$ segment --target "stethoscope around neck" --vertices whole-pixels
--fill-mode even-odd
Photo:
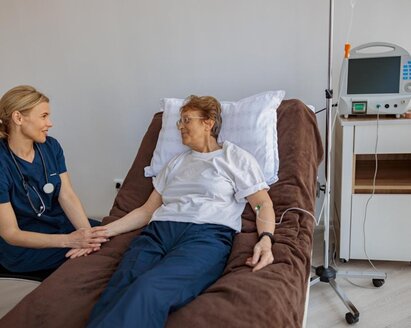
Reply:
[[[22,184],[31,207],[37,216],[40,217],[44,213],[46,209],[45,204],[40,194],[33,185],[30,184],[27,177],[23,175],[23,174],[12,151],[11,151],[10,147],[8,147],[11,157],[17,169],[22,180]],[[43,187],[43,191],[47,194],[51,194],[54,190],[54,185],[48,181],[48,174],[47,169],[44,158],[39,146],[35,142],[35,146],[40,155],[43,167],[43,170],[45,175],[46,183]],[[32,189],[39,199],[41,204],[38,210],[36,207],[35,207],[31,199],[29,191],[30,187]]]

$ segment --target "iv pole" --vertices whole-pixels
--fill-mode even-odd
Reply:
[[[375,286],[378,287],[382,286],[386,277],[386,273],[372,272],[339,272],[329,265],[329,241],[331,197],[331,161],[332,139],[332,101],[333,97],[332,82],[333,25],[334,7],[334,0],[330,0],[329,13],[328,72],[328,87],[325,91],[326,99],[326,135],[325,146],[326,150],[325,161],[326,178],[325,191],[324,232],[324,252],[323,256],[324,264],[318,267],[314,267],[316,275],[311,278],[310,287],[320,282],[326,282],[330,285],[349,311],[345,316],[347,323],[353,324],[359,321],[359,312],[343,291],[335,281],[336,277],[354,277],[352,278],[365,277],[372,278]]]

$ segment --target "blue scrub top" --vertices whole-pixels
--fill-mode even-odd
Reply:
[[[0,203],[5,203],[10,202],[15,213],[20,230],[52,234],[64,234],[74,231],[74,227],[68,219],[58,201],[61,184],[60,174],[66,172],[66,168],[63,150],[57,140],[51,137],[47,137],[46,142],[38,145],[43,156],[48,176],[48,181],[54,185],[54,190],[51,194],[47,194],[43,191],[43,187],[46,183],[45,173],[42,160],[37,147],[34,147],[35,151],[34,159],[32,163],[26,161],[15,155],[16,160],[22,173],[29,185],[30,198],[37,211],[40,209],[41,202],[39,198],[30,186],[34,187],[40,195],[45,205],[46,210],[39,218],[36,214],[30,204],[23,185],[21,176],[10,154],[6,139],[0,139]],[[7,268],[23,271],[28,267],[28,262],[37,250],[9,245],[0,236],[0,264]]]

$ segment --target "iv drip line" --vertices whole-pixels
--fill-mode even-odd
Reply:
[[[350,3],[351,3],[351,7],[350,18],[348,28],[347,34],[346,43],[349,43],[352,29],[353,18],[354,14],[354,8],[356,4],[357,0],[351,0]]]

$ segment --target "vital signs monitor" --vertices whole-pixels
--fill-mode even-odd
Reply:
[[[409,53],[404,49],[394,44],[375,42],[365,44],[352,49],[349,59],[343,63],[340,79],[340,92],[338,106],[340,114],[346,117],[350,115],[360,115],[395,114],[397,117],[408,110],[411,99],[411,58]]]

